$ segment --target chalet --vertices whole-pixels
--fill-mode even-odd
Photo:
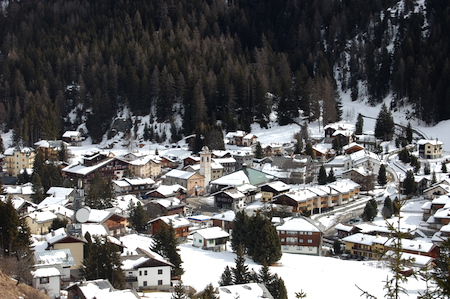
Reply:
[[[120,180],[116,180],[112,181],[113,188],[116,194],[116,195],[129,194],[133,194],[137,196],[143,195],[152,189],[154,185],[155,181],[150,178],[121,178]]]
[[[34,251],[35,265],[36,268],[53,267],[57,268],[60,272],[62,281],[69,281],[71,278],[70,268],[76,266],[76,264],[70,249],[58,249],[56,250],[52,250]]]
[[[317,160],[322,161],[327,161],[336,156],[336,151],[332,148],[331,144],[321,143],[317,143],[319,144],[315,144],[312,148],[313,152],[313,155]]]
[[[161,167],[174,169],[178,167],[179,162],[177,161],[176,157],[170,156],[161,156],[160,159]]]
[[[347,203],[353,201],[358,197],[360,190],[361,186],[351,180],[349,180],[341,179],[327,185],[327,186],[335,190],[339,193],[338,205],[346,204]]]
[[[450,224],[448,224],[441,227],[440,230],[433,235],[432,240],[433,244],[439,246],[444,242],[450,237]]]
[[[238,151],[240,152],[233,153],[233,158],[234,158],[236,162],[235,167],[236,170],[238,170],[242,169],[246,167],[252,167],[253,163],[254,154],[250,152],[242,152]]]
[[[354,127],[353,125],[345,124],[328,124],[328,125],[324,127],[325,136],[324,141],[326,143],[332,143],[333,139],[338,138],[339,138],[340,144],[343,146],[351,143],[355,140]]]
[[[229,238],[229,234],[221,229],[220,227],[211,227],[197,230],[192,234],[193,242],[193,247],[200,247],[204,249],[215,251],[226,251],[226,244]]]
[[[215,227],[219,227],[223,230],[229,233],[231,233],[231,232],[233,228],[233,222],[235,218],[235,212],[230,210],[223,213],[217,214],[213,216],[212,217],[213,226]]]
[[[257,169],[262,171],[273,175],[277,177],[282,181],[287,184],[302,184],[310,182],[312,178],[313,174],[313,165],[312,160],[310,156],[295,155],[293,156],[276,156],[264,159],[264,161],[257,161],[260,165]]]
[[[127,299],[139,299],[141,298],[135,290],[126,289],[124,290],[115,290],[108,280],[104,279],[97,279],[99,280],[85,281],[79,282],[71,285],[67,288],[68,294],[68,298],[81,298],[88,299],[86,298],[99,299],[110,299],[114,298]]]
[[[432,199],[439,196],[449,194],[450,192],[450,185],[446,183],[437,183],[424,190],[423,189],[423,193],[427,198]]]
[[[189,235],[189,231],[190,223],[187,219],[178,215],[171,215],[169,216],[162,216],[152,220],[147,223],[151,225],[151,231],[153,235],[159,232],[162,226],[168,227],[170,224],[174,228],[176,237],[178,238],[185,239]]]
[[[33,277],[33,287],[48,295],[49,298],[53,299],[60,298],[60,293],[61,273],[57,268],[53,267],[45,267],[37,268],[37,269],[31,273]]]
[[[239,170],[224,176],[211,182],[211,191],[215,192],[224,188],[229,187],[237,187],[246,184],[257,186],[261,185],[268,182],[278,179],[274,176],[249,167],[245,167],[241,170]]]
[[[34,194],[32,186],[32,185],[31,181],[30,183],[26,183],[21,185],[3,185],[5,194],[12,197],[17,196],[22,198],[27,201],[31,201],[31,195]]]
[[[175,197],[182,200],[185,200],[187,192],[186,188],[180,185],[176,184],[172,185],[162,185],[155,189],[146,193],[143,197],[148,198],[164,198]]]
[[[62,173],[63,177],[69,180],[76,181],[81,180],[83,183],[88,185],[94,176],[97,171],[103,178],[116,180],[121,178],[125,170],[128,166],[127,163],[114,157],[112,153],[107,155],[103,153],[95,152],[84,156],[82,164],[72,165],[68,166],[62,169]]]
[[[70,250],[71,254],[73,258],[74,264],[71,263],[70,268],[72,270],[77,270],[82,264],[84,257],[84,253],[83,249],[86,242],[85,240],[78,237],[67,234],[65,228],[60,228],[45,235],[45,239],[48,244],[48,249],[53,250]]]
[[[283,155],[283,149],[282,144],[278,144],[273,143],[269,144],[265,144],[263,147],[263,151],[265,156],[268,157],[275,156],[279,156]]]
[[[439,230],[444,226],[450,224],[450,205],[446,205],[445,207],[437,210],[434,214],[434,215],[429,217],[427,221],[427,223],[431,229]]]
[[[148,251],[143,249],[138,249],[145,254],[142,254],[122,257],[122,269],[125,275],[126,286],[130,289],[145,290],[153,290],[166,291],[171,288],[171,271],[173,265],[157,253]]]
[[[186,210],[186,203],[175,197],[165,198],[155,199],[151,200],[145,204],[143,208],[146,212],[146,215],[151,219],[157,218],[157,217],[161,216],[176,215],[181,214],[179,215],[184,215]]]
[[[358,256],[368,258],[376,258],[381,253],[385,251],[383,244],[389,240],[387,237],[375,236],[359,233],[357,233],[343,238],[342,240],[345,244],[345,249],[347,253],[348,251],[351,255]]]
[[[447,195],[442,195],[440,196],[435,198],[431,201],[428,201],[422,205],[421,209],[423,210],[423,220],[426,221],[432,216],[440,209],[447,207],[450,207],[450,197]]]
[[[143,178],[151,178],[155,179],[159,177],[162,172],[161,167],[162,165],[160,156],[146,155],[136,155],[128,154],[121,157],[117,158],[127,162],[129,170],[133,176]]]
[[[358,227],[350,225],[339,223],[334,228],[336,229],[338,238],[341,239],[350,235],[352,235],[360,232],[360,230]]]
[[[61,140],[42,140],[35,143],[34,142],[35,147],[37,150],[37,152],[42,154],[44,158],[44,160],[57,161],[61,160],[59,156],[60,153],[63,147],[66,148],[69,144]]]
[[[75,191],[76,190],[72,188],[56,187],[52,187],[45,193],[48,195],[43,201],[38,204],[38,208],[42,208],[57,205],[64,206],[72,202],[73,202]]]
[[[269,182],[262,185],[260,187],[262,195],[262,201],[265,202],[271,201],[273,197],[282,193],[287,193],[290,189],[290,187],[284,183],[280,181],[272,181],[274,182]]]
[[[364,146],[359,144],[355,142],[350,143],[342,147],[344,154],[349,155],[358,151],[364,150]]]
[[[187,189],[187,196],[196,196],[204,192],[205,184],[205,177],[197,173],[173,169],[162,177],[164,185],[173,185],[177,184]]]
[[[235,132],[230,132],[226,134],[225,139],[229,140],[228,141],[228,144],[232,145],[243,146],[251,146],[257,143],[257,136],[252,134],[247,134],[246,132],[242,131],[237,131]]]
[[[372,152],[366,151],[358,151],[348,155],[344,159],[344,170],[357,169],[357,168],[362,169],[367,172],[375,173],[377,174],[381,165],[381,161],[378,155]]]
[[[54,219],[58,218],[57,217],[54,213],[46,211],[42,212],[35,211],[25,216],[26,221],[29,227],[32,234],[45,234],[49,232],[50,231],[50,227]]]
[[[23,169],[32,169],[33,167],[35,157],[35,153],[34,149],[27,147],[18,146],[14,148],[5,149],[4,153],[6,165],[6,173],[10,176],[16,177]],[[29,170],[28,173],[32,173]]]
[[[239,191],[235,188],[227,188],[229,189],[222,190],[212,194],[214,197],[214,205],[219,208],[224,209],[230,209],[234,211],[241,211],[245,206],[245,194]]]
[[[112,212],[104,210],[90,209],[89,215],[86,223],[91,223],[100,224],[104,226],[108,231],[110,236],[119,236],[124,234],[128,223],[126,217],[117,213]]]
[[[62,140],[67,143],[68,143],[73,146],[81,146],[82,141],[82,137],[80,132],[76,131],[66,131],[62,136]]]
[[[441,158],[442,156],[442,152],[443,142],[437,140],[430,140],[422,139],[417,142],[419,157],[426,159],[432,159]]]
[[[282,219],[281,224],[276,227],[281,243],[282,251],[288,253],[295,253],[311,255],[321,255],[322,243],[322,236],[323,234],[319,228],[308,219],[304,217],[290,217]]]
[[[361,186],[361,191],[366,191],[373,190],[375,179],[375,175],[373,172],[369,172],[362,168],[354,168],[347,170],[343,171],[341,175],[343,179],[348,179],[353,181]]]
[[[296,189],[291,191],[274,196],[272,202],[274,204],[278,206],[276,208],[279,212],[280,210],[289,209],[287,210],[294,213],[311,212],[314,207],[314,203],[318,197],[315,193],[307,189]]]
[[[183,159],[183,167],[186,168],[187,166],[199,164],[200,162],[200,157],[194,156],[190,156],[188,157]]]
[[[212,161],[222,166],[223,170],[222,171],[223,175],[225,175],[234,172],[236,169],[236,159],[232,157],[225,157],[221,158],[213,158]]]
[[[30,201],[26,200],[19,196],[15,195],[11,198],[11,202],[14,208],[17,212],[19,216],[23,216],[32,212],[36,210],[37,209],[37,205]],[[0,196],[0,200],[5,203],[7,202],[8,198],[7,196],[1,195]]]

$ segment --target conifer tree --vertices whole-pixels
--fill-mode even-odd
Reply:
[[[377,180],[379,185],[383,186],[386,185],[387,181],[386,170],[386,168],[384,164],[381,164],[379,170]]]
[[[318,184],[321,185],[325,185],[327,182],[327,174],[324,166],[323,164],[320,168],[318,176]]]
[[[358,113],[357,120],[355,126],[355,134],[357,135],[361,135],[363,131],[364,120],[362,114]]]
[[[184,286],[181,284],[176,284],[174,288],[174,292],[172,294],[171,299],[187,299],[188,297],[185,290]]]
[[[413,171],[409,170],[406,172],[406,176],[403,182],[403,191],[405,195],[411,195],[415,193],[416,191],[416,184],[414,175]]]
[[[181,265],[183,263],[180,256],[178,247],[178,243],[176,238],[175,231],[172,225],[167,226],[163,225],[159,231],[153,236],[154,241],[151,250],[159,254],[165,258],[176,267],[171,271],[172,276],[180,276],[185,272]]]
[[[430,184],[432,185],[436,184],[437,180],[436,178],[436,174],[435,171],[433,171],[432,176],[432,178]]]
[[[219,293],[217,288],[215,288],[210,282],[205,288],[199,295],[198,298],[201,299],[219,299],[219,297],[217,294]]]
[[[10,199],[9,198],[6,202],[0,201],[0,218],[1,236],[2,240],[1,247],[2,254],[5,254],[6,256],[19,258],[18,253],[29,253],[29,246],[31,242],[30,237],[30,231],[27,223],[24,218],[19,218],[19,217]]]
[[[104,209],[109,208],[113,206],[112,202],[113,198],[112,188],[111,181],[103,178],[98,171],[96,172],[91,182],[85,201],[85,205],[95,209]]]
[[[284,280],[276,274],[275,273],[273,280],[273,282],[267,286],[267,288],[270,293],[273,297],[275,299],[288,299],[287,291],[284,282]]]
[[[313,148],[311,143],[309,142],[307,142],[305,148],[305,155],[309,155],[310,157],[314,159],[315,158]]]
[[[261,146],[260,142],[257,142],[257,143],[255,147],[255,158],[258,159],[262,159],[264,156],[263,150]]]
[[[387,196],[384,201],[384,204],[381,212],[383,217],[386,219],[388,219],[392,217],[394,210],[392,201],[389,196]]]
[[[233,229],[231,235],[231,244],[233,251],[237,251],[237,250],[240,244],[244,247],[242,248],[247,248],[249,244],[249,233],[248,229],[249,225],[249,219],[247,215],[242,211],[240,211],[236,213],[235,218],[233,222]]]
[[[235,261],[235,267],[231,268],[233,275],[233,284],[244,284],[249,283],[250,279],[250,273],[248,267],[245,263],[246,260],[244,256],[244,252],[242,246],[243,245],[239,245],[237,249]]]
[[[222,273],[221,277],[219,281],[219,285],[222,286],[232,285],[233,283],[233,274],[229,266],[226,266],[223,273]]]
[[[281,245],[279,237],[275,227],[271,223],[269,219],[258,213],[250,219],[250,230],[251,234],[250,241],[250,248],[248,248],[248,253],[256,263],[266,263],[270,265],[278,261],[282,257]]]
[[[390,111],[388,110],[386,105],[383,103],[380,111],[376,120],[375,129],[375,137],[379,138],[385,141],[390,140],[391,140],[394,133],[394,123],[393,118]]]
[[[406,133],[406,140],[407,140],[409,144],[411,144],[413,139],[413,131],[411,125],[411,124],[409,121],[408,124],[406,128],[405,135]]]
[[[327,183],[331,183],[336,181],[336,177],[335,177],[333,168],[331,168],[328,174],[327,179]]]
[[[135,206],[130,200],[129,211],[129,219],[128,219],[132,228],[139,232],[144,232],[146,231],[147,223],[145,211],[140,202],[138,202]]]
[[[434,263],[435,265],[432,270],[432,278],[436,284],[436,292],[439,297],[437,298],[450,298],[450,238],[445,239],[439,246],[440,252],[439,256],[435,259]]]
[[[445,161],[443,161],[441,165],[441,172],[443,173],[447,173],[447,167]]]
[[[44,188],[41,181],[40,176],[38,173],[34,173],[32,177],[32,187],[33,193],[30,197],[34,200],[32,201],[37,204],[41,202],[45,197],[44,190]]]

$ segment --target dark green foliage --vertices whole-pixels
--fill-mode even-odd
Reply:
[[[335,239],[333,243],[333,250],[334,254],[338,255],[342,253],[342,245],[340,241],[338,240],[340,239]]]
[[[111,181],[102,177],[98,172],[96,172],[90,184],[89,189],[85,201],[85,205],[95,209],[103,209],[112,207],[113,194]]]
[[[394,212],[394,208],[393,203],[389,196],[387,196],[384,201],[384,204],[381,212],[383,217],[383,218],[387,219],[391,218]]]
[[[248,217],[244,212],[240,211],[236,213],[235,218],[233,222],[233,229],[231,235],[231,244],[233,251],[237,251],[237,250],[240,244],[241,245],[245,247],[243,248],[247,248],[249,239],[248,238],[249,230],[248,232],[249,225],[249,221],[250,221]]]
[[[129,212],[129,216],[128,220],[132,228],[138,232],[145,232],[147,227],[147,223],[146,214],[140,202],[139,202],[135,205],[131,202],[130,201]]]
[[[440,249],[440,253],[438,257],[434,260],[435,266],[432,270],[432,278],[436,284],[437,288],[437,292],[441,297],[439,298],[450,298],[450,238],[445,239],[439,247]]]
[[[1,253],[7,256],[11,257],[20,258],[20,254],[29,254],[29,245],[31,244],[30,235],[30,231],[25,218],[19,218],[19,217],[11,201],[9,198],[6,202],[0,201],[0,216],[1,238]]]
[[[186,293],[186,291],[183,285],[182,284],[178,284],[174,286],[174,289],[172,294],[171,299],[187,299],[188,297]]]
[[[216,288],[210,283],[205,288],[198,296],[199,299],[219,299],[218,293],[218,289]]]
[[[441,167],[441,172],[443,173],[447,173],[447,167],[445,162],[446,161],[442,162]]]
[[[63,227],[65,228],[68,223],[68,221],[67,219],[63,219],[55,218],[52,222],[51,227],[50,225],[50,230],[54,230],[53,231]]]
[[[327,184],[327,175],[324,165],[322,165],[319,170],[318,179],[318,183],[319,185],[323,185]]]
[[[255,157],[256,159],[260,159],[264,157],[264,153],[262,148],[260,142],[257,142],[257,143],[255,147]]]
[[[58,152],[58,157],[59,161],[67,162],[69,157],[69,153],[67,149],[67,147],[63,141],[61,148]]]
[[[37,204],[41,202],[45,197],[44,186],[43,188],[41,181],[40,176],[37,172],[33,174],[32,183],[32,187],[33,193],[30,197],[34,200],[32,201]]]
[[[46,189],[47,191],[50,187],[57,186],[63,186],[63,181],[61,173],[60,166],[49,161],[45,161],[42,153],[38,152],[36,156],[33,166],[32,184],[35,180],[38,184],[38,187],[42,186],[42,197]],[[39,179],[35,178],[36,175],[39,176]],[[43,196],[40,200],[44,199]]]
[[[229,266],[226,266],[223,273],[222,273],[221,277],[219,281],[219,285],[222,286],[232,285],[233,283],[233,274]]]
[[[284,280],[276,274],[274,276],[273,282],[266,287],[274,298],[275,299],[287,299],[288,297],[286,287],[285,288]]]
[[[400,160],[401,161],[406,164],[411,162],[411,155],[408,149],[407,148],[403,148],[399,153],[398,156]]]
[[[411,144],[413,139],[413,131],[410,123],[409,121],[405,131],[405,135],[406,135],[405,137],[409,144]]]
[[[386,170],[386,168],[384,164],[381,164],[379,170],[377,180],[379,185],[383,186],[386,185],[387,181]]]
[[[377,205],[375,200],[374,199],[370,199],[366,204],[364,208],[363,214],[361,216],[364,221],[373,221],[377,214]]]
[[[333,168],[331,168],[328,174],[327,179],[327,183],[331,183],[336,181],[336,177],[335,177]]]
[[[430,164],[426,162],[424,166],[424,173],[425,175],[429,175],[431,173]]]
[[[246,260],[244,256],[244,252],[242,246],[243,245],[239,245],[237,250],[236,253],[235,263],[235,267],[232,267],[231,270],[233,274],[233,284],[245,284],[250,282],[250,273],[248,267],[245,263]]]
[[[379,138],[385,141],[390,140],[392,139],[394,132],[394,123],[393,118],[390,111],[386,106],[384,103],[383,103],[380,111],[376,120],[375,129],[375,137]]]
[[[125,278],[124,273],[121,268],[120,250],[115,244],[109,242],[106,237],[94,236],[93,240],[89,239],[87,246],[87,250],[82,265],[79,269],[81,277],[87,280],[104,279],[108,279],[115,288],[122,289],[125,287]]]
[[[436,183],[437,182],[435,170],[434,172],[433,170],[432,177],[430,184],[432,185]]]
[[[305,155],[309,155],[310,156],[314,159],[315,157],[312,145],[309,141],[307,144],[306,142],[305,151]]]
[[[151,250],[159,254],[165,258],[171,263],[175,266],[171,271],[172,276],[180,276],[185,272],[181,265],[183,263],[180,256],[178,247],[178,243],[176,239],[175,231],[172,225],[168,226],[163,225],[159,231],[152,237],[154,241]]]
[[[393,202],[393,214],[395,215],[399,215],[401,206],[401,203],[397,197],[396,197]]]
[[[406,172],[406,176],[404,180],[403,181],[403,194],[408,195],[416,194],[415,193],[417,188],[415,180],[414,173],[410,170]]]
[[[363,131],[364,120],[362,114],[358,113],[357,120],[355,126],[355,134],[357,135],[361,135]]]

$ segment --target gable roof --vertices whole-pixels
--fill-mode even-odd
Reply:
[[[259,185],[276,179],[275,175],[271,175],[261,171],[249,167],[245,167],[242,169],[234,172],[217,179],[211,182],[211,184],[219,185],[234,186],[239,186],[244,184]]]
[[[287,217],[282,220],[282,224],[276,227],[276,230],[279,231],[283,230],[284,231],[302,231],[317,232],[321,232],[321,230],[315,225],[311,222],[307,220],[303,217]]]
[[[63,267],[75,266],[76,264],[70,249],[58,249],[56,250],[47,250],[34,252],[34,254],[37,265],[54,265],[59,264]]]
[[[173,169],[164,175],[163,178],[166,177],[170,177],[182,179],[188,180],[193,176],[198,174],[194,172],[182,171],[184,170]]]
[[[198,234],[203,238],[207,240],[220,238],[224,238],[229,237],[229,234],[221,229],[220,227],[209,227],[211,228],[200,229],[194,232],[194,234]]]

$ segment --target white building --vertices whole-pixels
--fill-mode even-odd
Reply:
[[[216,251],[222,251],[226,250],[226,243],[230,235],[219,227],[211,227],[207,228],[198,230],[193,233],[193,246],[211,250]]]
[[[39,268],[35,271],[32,272],[33,278],[33,287],[45,293],[52,299],[59,298],[60,292],[60,278],[61,274],[60,274],[59,270],[54,267],[49,267],[47,268]]]

